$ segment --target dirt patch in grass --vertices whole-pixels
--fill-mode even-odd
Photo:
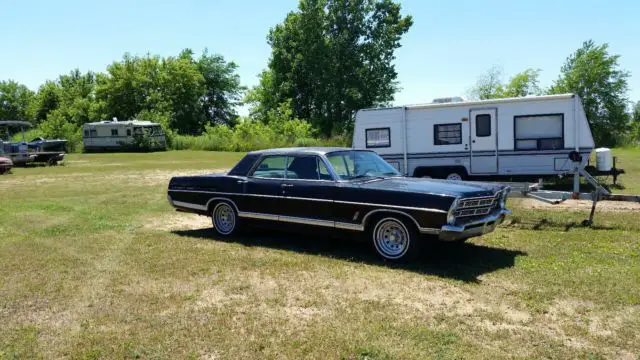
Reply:
[[[143,221],[143,228],[164,231],[187,230],[192,230],[210,228],[212,227],[211,218],[204,216],[193,214],[176,212],[166,216],[145,218]]]
[[[50,176],[27,176],[8,178],[0,183],[0,188],[27,184],[32,185],[52,184],[64,182],[75,181],[80,178],[85,181],[90,181],[93,183],[112,183],[116,182],[133,183],[144,185],[150,185],[167,184],[171,177],[178,176],[184,176],[205,175],[227,171],[227,169],[208,169],[206,170],[176,171],[160,171],[156,170],[135,172],[127,171],[128,172],[102,174],[98,173],[92,174],[80,173],[62,174],[58,174]]]
[[[515,206],[530,209],[538,209],[562,211],[590,211],[592,206],[592,201],[584,200],[567,200],[559,204],[551,204],[533,199],[515,199],[512,204]],[[614,212],[640,212],[640,203],[617,201],[601,201],[597,203],[596,211]]]

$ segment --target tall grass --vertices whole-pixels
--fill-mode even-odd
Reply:
[[[309,123],[298,120],[282,122],[275,122],[268,124],[256,121],[246,121],[232,128],[224,125],[212,127],[207,127],[206,132],[199,136],[173,135],[170,142],[172,149],[177,150],[233,151],[239,151],[243,152],[268,148],[289,147],[324,146],[350,146],[351,140],[345,136],[336,136],[329,138],[315,137]]]

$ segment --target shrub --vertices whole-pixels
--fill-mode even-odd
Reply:
[[[48,139],[64,139],[68,140],[67,145],[67,149],[69,152],[80,151],[82,147],[82,136],[81,129],[74,124],[67,121],[63,115],[61,114],[59,110],[54,110],[47,115],[47,118],[40,123],[40,129],[42,133],[42,136]]]

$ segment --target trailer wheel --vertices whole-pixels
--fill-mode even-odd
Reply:
[[[446,180],[456,181],[460,181],[463,180],[463,176],[460,174],[456,172],[451,172],[446,176]]]

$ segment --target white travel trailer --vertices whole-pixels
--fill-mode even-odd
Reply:
[[[463,101],[459,98],[436,99],[430,104],[388,108],[365,109],[357,112],[352,146],[357,149],[373,149],[405,175],[421,177],[425,176],[457,180],[473,177],[505,176],[510,177],[525,176],[544,177],[572,171],[575,167],[569,156],[574,151],[581,155],[581,167],[585,166],[595,143],[579,96],[572,94],[557,95],[485,100],[481,101]]]
[[[83,129],[83,143],[85,151],[114,151],[131,149],[136,136],[142,136],[146,131],[151,141],[147,150],[162,150],[166,149],[166,144],[165,135],[162,128],[159,124],[147,121],[132,120],[128,121],[118,121],[115,119],[112,121],[104,121],[84,124]]]

